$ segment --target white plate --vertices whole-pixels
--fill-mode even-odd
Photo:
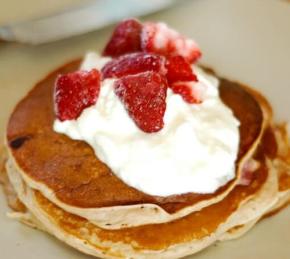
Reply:
[[[184,33],[195,38],[204,52],[203,63],[209,65],[222,75],[248,84],[257,88],[267,96],[273,105],[277,119],[290,120],[290,2],[279,0],[197,0],[185,2],[169,10],[152,15],[147,19],[156,20],[162,20]],[[103,30],[60,42],[37,47],[32,47],[15,44],[0,44],[0,94],[1,98],[0,129],[4,132],[4,122],[7,118],[10,111],[20,97],[24,95],[33,84],[52,69],[65,62],[81,55],[90,49],[100,49],[111,31],[110,29]],[[251,231],[239,240],[221,243],[204,251],[193,257],[197,259],[216,258],[216,259],[227,258],[243,259],[257,258],[270,259],[274,258],[285,259],[290,259],[290,207],[277,215],[260,223]],[[57,258],[70,259],[80,259],[91,258],[81,254],[43,233],[29,228],[6,218],[5,213],[8,209],[2,195],[0,195],[0,258],[7,259],[25,258],[36,259],[53,259]]]

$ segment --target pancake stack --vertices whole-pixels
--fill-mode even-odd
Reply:
[[[55,81],[59,74],[64,75],[79,69],[82,60],[76,60],[58,69],[39,82],[15,108],[8,123],[4,151],[0,162],[1,178],[9,204],[13,211],[10,216],[24,223],[48,232],[69,245],[87,254],[103,258],[178,258],[195,253],[216,242],[236,238],[250,230],[260,219],[277,211],[287,204],[290,198],[290,152],[286,125],[277,125],[273,123],[271,107],[265,98],[249,87],[218,77],[211,70],[203,68],[208,77],[214,76],[219,79],[219,93],[221,99],[239,121],[239,149],[235,166],[235,177],[211,194],[189,193],[166,196],[156,196],[147,194],[126,184],[105,164],[99,159],[93,149],[86,142],[74,140],[53,130],[54,121],[59,115],[57,111],[59,102],[54,105]],[[134,19],[127,19],[118,24],[102,55],[113,58],[109,66],[113,74],[120,69],[134,76],[158,67],[155,60],[148,69],[148,57],[154,52],[156,60],[160,60],[160,70],[157,74],[163,78],[174,93],[183,94],[186,89],[190,89],[189,96],[193,98],[193,88],[186,88],[198,80],[194,75],[192,67],[201,55],[200,51],[195,42],[179,34],[162,23],[141,23]],[[74,108],[88,103],[88,88],[81,84],[81,90],[84,95]],[[145,99],[144,103],[151,107],[157,107],[160,103],[152,103],[152,99]],[[103,81],[108,74],[103,66],[100,76]],[[75,93],[64,97],[69,100],[80,97]],[[147,109],[137,106],[139,113]],[[70,103],[66,102],[63,107],[66,111]],[[144,89],[151,91],[149,82]],[[143,131],[152,133],[153,127]],[[131,53],[129,64],[126,53]],[[201,98],[196,98],[196,103],[202,102]],[[140,78],[136,85],[141,88]],[[70,117],[65,119],[72,120],[78,117]],[[69,93],[73,92],[71,87],[67,89]],[[158,82],[157,87],[162,88]]]
[[[127,185],[114,175],[107,166],[98,159],[90,146],[84,142],[74,140],[53,131],[52,125],[55,118],[52,96],[55,78],[59,75],[77,70],[80,64],[80,59],[61,67],[39,82],[15,108],[8,122],[5,149],[1,153],[1,180],[10,206],[13,210],[10,216],[24,223],[50,233],[67,244],[87,254],[102,258],[178,258],[195,253],[218,241],[236,238],[247,232],[262,218],[279,210],[290,201],[290,153],[286,125],[273,124],[271,107],[264,97],[250,88],[235,82],[220,78],[220,96],[224,103],[229,107],[240,122],[240,143],[235,178],[212,194],[204,194],[190,193],[165,197],[152,196],[141,192]],[[214,73],[204,68],[209,73]]]

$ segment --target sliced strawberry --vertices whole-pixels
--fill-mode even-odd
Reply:
[[[140,52],[141,53],[133,53],[124,55],[109,62],[104,66],[102,70],[102,74],[103,78],[118,78],[123,76],[135,74],[147,71],[153,71],[158,72],[165,73],[165,58],[158,55]]]
[[[196,62],[201,56],[201,52],[199,48],[196,43],[192,40],[183,36],[163,23],[156,23],[148,22],[144,23],[141,36],[141,47],[143,51],[147,52],[151,52],[167,56],[176,55],[181,55],[190,63]]]
[[[149,133],[156,132],[162,129],[164,125],[163,119],[166,107],[167,82],[163,75],[155,72],[149,71],[150,72],[145,72],[134,75],[125,76],[115,82],[115,93],[120,99],[123,103],[129,115],[134,121],[139,128],[145,132]]]
[[[141,41],[140,37],[141,37],[142,24],[138,21],[135,19],[128,19],[119,23],[115,29],[112,35],[103,52],[103,56],[108,56],[115,57],[128,53],[136,52],[141,50]]]
[[[59,76],[56,80],[54,94],[55,110],[57,118],[62,121],[67,120],[72,120],[77,118],[81,113],[84,109],[96,103],[99,94],[100,88],[100,73],[95,69],[88,71],[79,71]]]
[[[148,22],[144,24],[143,25],[141,36],[141,49],[144,51],[154,53],[162,54],[167,54],[166,52],[167,48],[168,40],[167,36],[163,34],[160,34],[160,38],[158,40],[156,39],[158,27],[156,23],[150,22]],[[157,43],[159,43],[158,45],[157,47]]]
[[[249,186],[251,183],[254,177],[254,172],[250,171],[242,171],[242,174],[240,179],[239,180],[238,184],[244,186]]]
[[[249,160],[245,162],[243,166],[241,171],[241,175],[238,184],[240,185],[247,186],[251,184],[251,183],[254,179],[256,170],[260,167],[260,163],[257,161],[253,159],[249,159]]]
[[[179,82],[173,83],[170,87],[174,93],[179,94],[180,94],[185,101],[191,104],[198,104],[202,102],[203,100],[205,90],[205,86],[200,83],[197,83],[193,81],[189,81],[191,82]]]
[[[168,58],[166,63],[167,73],[167,79],[169,84],[180,81],[197,81],[197,76],[194,74],[190,64],[181,56],[173,56]]]

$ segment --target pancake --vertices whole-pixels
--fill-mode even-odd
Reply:
[[[6,163],[6,168],[11,182],[17,194],[14,198],[18,197],[25,206],[25,210],[10,214],[11,217],[29,225],[50,233],[68,244],[85,253],[104,258],[176,258],[197,252],[215,242],[219,240],[227,240],[239,237],[245,233],[260,219],[267,213],[283,206],[289,201],[290,182],[289,178],[290,152],[285,127],[273,126],[270,120],[272,112],[259,100],[259,96],[254,96],[263,111],[264,117],[269,119],[263,121],[260,134],[255,142],[250,147],[250,156],[249,151],[245,151],[247,159],[252,158],[259,162],[260,166],[253,174],[254,178],[249,186],[236,185],[222,200],[204,207],[199,211],[192,212],[183,217],[167,223],[150,224],[134,227],[118,229],[102,229],[89,220],[70,212],[55,204],[37,189],[32,188],[27,176],[14,164],[15,160],[11,159],[11,154]],[[246,89],[239,86],[234,90],[239,91]],[[243,160],[245,156],[240,151],[239,155]],[[229,81],[228,86],[236,84]],[[223,101],[230,102],[230,98]]]
[[[116,230],[108,230],[102,229],[92,224],[85,219],[69,213],[56,206],[47,199],[38,191],[32,189],[25,184],[20,174],[7,167],[10,179],[19,197],[29,210],[38,220],[46,230],[63,241],[85,253],[105,258],[176,258],[197,252],[216,241],[223,233],[237,225],[243,224],[260,216],[268,210],[277,200],[277,191],[278,191],[276,170],[271,170],[270,162],[268,162],[262,149],[256,153],[255,157],[261,164],[254,174],[254,178],[252,182],[249,186],[236,186],[227,197],[218,203],[214,204],[202,209],[201,211],[192,213],[180,219],[168,223],[158,224],[153,224],[131,228],[127,228]]]
[[[248,231],[262,216],[265,212],[281,204],[280,196],[277,192],[276,172],[283,176],[274,166],[274,162],[279,156],[279,141],[273,141],[275,129],[268,128],[265,132],[254,158],[262,162],[270,158],[268,165],[263,164],[255,174],[255,178],[250,186],[237,186],[223,201],[171,223],[152,225],[120,230],[105,230],[98,228],[84,219],[65,212],[47,200],[44,196],[28,187],[17,172],[10,177],[21,198],[29,208],[30,212],[22,214],[18,213],[11,216],[29,225],[33,222],[33,227],[37,227],[54,235],[63,241],[83,252],[105,258],[121,258],[128,257],[128,254],[135,258],[174,258],[195,252],[209,245],[217,240],[227,240],[239,237]],[[157,239],[160,248],[171,243],[172,238],[175,245],[160,249],[154,245]],[[188,242],[177,242],[179,240],[183,240],[192,235],[194,239]],[[285,188],[284,177],[279,177],[279,184]],[[268,170],[272,173],[272,180],[267,176]],[[128,236],[135,239],[129,242]],[[268,187],[264,186],[268,180]],[[91,237],[91,233],[98,235]],[[132,246],[128,248],[128,241]],[[142,249],[135,243],[142,245]]]
[[[75,61],[64,66],[50,74],[33,89],[16,107],[10,118],[7,129],[7,146],[9,153],[10,166],[13,166],[16,171],[20,172],[26,183],[32,188],[40,191],[49,200],[65,210],[85,218],[101,227],[110,229],[154,223],[159,223],[171,221],[220,201],[232,190],[239,180],[240,172],[244,162],[252,156],[259,142],[268,118],[267,111],[262,109],[258,101],[242,85],[220,78],[220,95],[225,104],[230,107],[241,123],[240,130],[240,144],[238,158],[236,165],[236,178],[220,188],[214,194],[204,194],[190,193],[165,197],[152,196],[141,192],[127,185],[112,173],[109,168],[98,159],[89,145],[81,141],[75,141],[53,131],[52,126],[55,118],[52,97],[54,82],[57,75],[76,70],[79,66],[80,61]]]

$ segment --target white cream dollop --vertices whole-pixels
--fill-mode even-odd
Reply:
[[[98,158],[110,167],[114,174],[127,184],[139,190],[151,195],[165,196],[181,194],[190,192],[199,193],[212,193],[235,177],[235,161],[237,157],[239,142],[239,122],[234,116],[231,110],[221,101],[218,91],[218,80],[214,77],[208,75],[199,68],[195,68],[199,81],[197,87],[205,87],[204,100],[201,104],[190,105],[183,100],[180,95],[174,94],[169,88],[167,94],[167,106],[164,119],[165,124],[163,129],[156,133],[147,134],[138,128],[128,114],[120,100],[115,94],[113,89],[114,79],[107,79],[102,82],[100,95],[96,104],[85,109],[77,120],[60,121],[55,119],[54,127],[55,131],[66,135],[73,139],[85,141],[93,148]],[[86,69],[99,68],[108,61],[95,54],[91,53],[86,56],[81,68]]]

